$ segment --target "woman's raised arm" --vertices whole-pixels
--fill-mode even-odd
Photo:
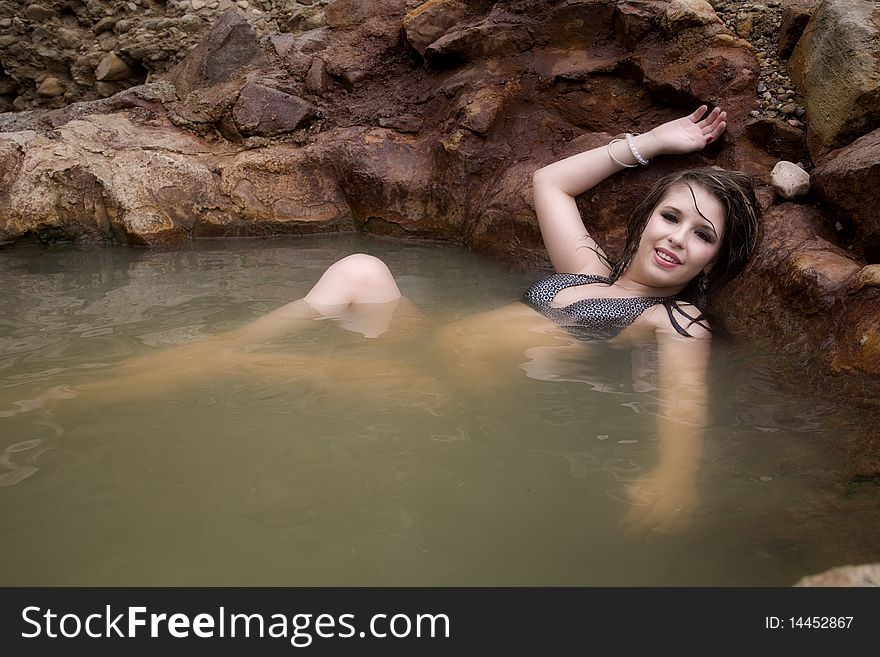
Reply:
[[[533,175],[533,199],[543,239],[554,269],[559,272],[608,274],[609,268],[598,254],[601,250],[584,225],[576,206],[575,197],[592,188],[614,173],[628,166],[638,166],[638,161],[625,139],[560,160],[538,170]],[[702,118],[708,109],[704,104],[692,114],[658,126],[649,132],[632,138],[632,146],[644,161],[662,154],[686,153],[699,150],[718,137],[725,129],[725,114],[718,107]]]

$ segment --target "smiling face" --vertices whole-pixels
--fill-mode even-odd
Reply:
[[[725,208],[717,198],[698,184],[681,182],[671,187],[652,211],[640,239],[638,249],[627,271],[627,277],[647,286],[663,290],[663,294],[676,294],[702,272],[709,270],[719,250],[725,225]]]

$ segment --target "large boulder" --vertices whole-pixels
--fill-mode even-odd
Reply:
[[[51,132],[24,131],[0,134],[0,181],[7,183],[0,190],[0,231],[5,241],[37,238],[42,241],[64,239],[91,242],[111,240],[132,244],[159,245],[176,244],[201,236],[245,236],[287,233],[331,232],[351,228],[350,211],[333,177],[315,161],[310,151],[281,146],[251,151],[237,151],[224,144],[210,144],[164,121],[151,120],[150,125],[143,125],[124,112],[69,121]]]
[[[243,88],[232,110],[232,115],[237,128],[242,134],[270,137],[290,132],[306,124],[314,115],[314,109],[310,104],[298,97],[255,83],[248,83]]]
[[[791,203],[783,203],[772,208],[764,218],[757,252],[743,274],[723,291],[717,307],[732,330],[772,340],[780,351],[791,357],[804,358],[806,354],[830,374],[854,374],[860,377],[880,377],[880,314],[877,310],[880,299],[880,278],[875,265],[867,266],[831,242],[835,235],[824,215],[815,209]]]
[[[777,45],[779,57],[785,60],[791,56],[810,19],[820,0],[789,0],[783,5]]]
[[[265,62],[265,58],[255,31],[238,13],[230,11],[223,14],[203,40],[182,61],[169,71],[166,77],[176,88],[179,96],[184,97],[191,93],[222,84],[240,77],[247,69]]]
[[[823,0],[815,10],[788,63],[789,73],[804,98],[809,146],[815,160],[830,150],[846,145],[858,137],[880,126],[880,10],[880,4],[869,0]]]
[[[818,193],[841,223],[846,225],[849,243],[870,262],[880,262],[880,185],[880,127],[847,146],[831,153],[821,161],[813,173],[813,182]]]
[[[415,50],[424,55],[426,48],[449,31],[468,11],[467,5],[460,0],[429,0],[408,12],[403,19],[403,25],[407,41]]]

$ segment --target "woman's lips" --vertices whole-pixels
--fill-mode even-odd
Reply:
[[[659,249],[654,249],[654,259],[657,264],[666,269],[674,269],[682,264],[679,262],[671,262],[670,260],[664,259],[664,256],[677,259],[674,255],[667,251]],[[660,255],[662,252],[663,256]]]

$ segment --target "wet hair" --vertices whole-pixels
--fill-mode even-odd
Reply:
[[[639,246],[643,232],[654,210],[673,187],[684,183],[693,192],[693,187],[698,186],[712,195],[721,203],[725,211],[725,223],[715,261],[708,274],[701,274],[692,279],[677,296],[675,300],[689,302],[699,310],[698,317],[692,317],[673,301],[667,308],[672,323],[678,332],[688,336],[674,317],[673,308],[689,321],[688,326],[696,322],[704,327],[710,298],[743,269],[750,259],[756,247],[761,210],[748,174],[737,171],[729,171],[715,166],[673,173],[659,180],[645,198],[633,209],[629,220],[624,251],[620,261],[613,265],[609,276],[613,282],[620,277],[629,265]]]

